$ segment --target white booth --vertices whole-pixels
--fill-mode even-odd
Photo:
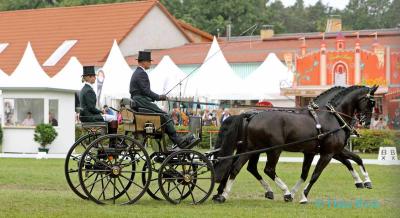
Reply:
[[[49,88],[7,88],[3,87],[0,102],[3,114],[2,115],[3,140],[1,153],[37,153],[39,145],[33,140],[35,125],[42,123],[52,123],[58,134],[55,140],[49,147],[49,153],[58,154],[63,154],[67,153],[70,147],[75,142],[75,113],[74,109],[75,99],[74,91]],[[32,119],[29,123],[27,121],[28,112],[30,112]]]

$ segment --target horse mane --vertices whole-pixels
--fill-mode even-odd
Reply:
[[[361,89],[365,89],[365,91],[369,91],[370,88],[366,86],[354,85],[356,86],[351,86],[341,91],[332,98],[328,103],[329,103],[333,106],[338,106],[338,105],[342,100],[343,97],[349,93],[354,91],[357,90]]]
[[[346,87],[340,86],[335,86],[331,88],[327,90],[326,90],[318,95],[314,100],[314,102],[318,103],[322,97],[323,97],[335,91],[342,90],[346,89]]]
[[[241,132],[243,119],[246,115],[240,114],[242,115],[233,115],[224,120],[222,123],[217,137],[215,150],[216,149],[221,147],[221,152],[220,154],[224,156],[227,155],[232,155],[233,152],[236,147],[231,145],[236,145]]]

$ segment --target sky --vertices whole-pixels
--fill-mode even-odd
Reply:
[[[322,2],[326,5],[333,7],[333,8],[344,9],[347,4],[348,4],[349,0],[322,0]],[[285,6],[289,6],[293,5],[296,1],[297,0],[281,0],[282,2]],[[319,0],[303,0],[305,5],[306,6],[313,5]]]

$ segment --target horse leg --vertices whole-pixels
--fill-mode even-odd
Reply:
[[[248,160],[249,159],[248,155],[245,156],[240,156],[233,164],[233,166],[229,174],[229,178],[226,183],[223,193],[214,199],[213,198],[214,202],[221,203],[225,202],[228,197],[232,187],[234,181],[237,175],[240,171],[240,170]]]
[[[250,157],[247,168],[247,171],[251,173],[260,183],[263,187],[265,191],[265,197],[269,199],[274,199],[273,192],[270,186],[262,177],[259,173],[257,169],[257,164],[259,160],[260,154],[255,154]]]
[[[357,171],[354,170],[351,163],[343,153],[338,153],[333,156],[333,158],[339,161],[347,167],[351,174],[354,180],[356,188],[364,188],[363,183],[357,172]]]
[[[223,192],[227,183],[229,177],[229,173],[227,173],[222,179],[217,189],[217,194],[212,197],[212,200],[217,201],[219,201],[216,199],[221,198]]]
[[[297,183],[296,184],[291,190],[292,197],[294,198],[294,196],[297,192],[301,186],[306,180],[308,176],[309,170],[311,166],[312,162],[314,158],[315,154],[311,153],[304,153],[304,158],[302,168],[301,176]]]
[[[317,180],[321,174],[324,169],[333,157],[333,154],[324,154],[326,155],[321,155],[321,156],[317,163],[316,168],[315,168],[309,183],[306,186],[302,194],[302,197],[300,201],[301,204],[304,204],[308,202],[307,195],[308,197],[309,192],[313,185]]]
[[[367,189],[372,189],[372,183],[366,170],[362,160],[358,155],[348,150],[345,149],[341,152],[348,158],[346,159],[350,159],[357,163],[359,165],[362,175],[363,173],[364,179],[364,187],[369,188]]]
[[[278,186],[284,193],[284,201],[289,202],[293,200],[293,199],[289,190],[286,184],[277,176],[276,171],[276,166],[280,156],[281,150],[277,150],[269,153],[267,153],[267,161],[264,171]]]

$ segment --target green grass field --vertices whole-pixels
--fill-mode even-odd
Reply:
[[[373,182],[374,190],[355,189],[352,178],[343,165],[335,164],[329,165],[309,195],[310,204],[302,205],[298,203],[299,195],[295,196],[295,201],[291,203],[283,203],[282,192],[268,180],[275,192],[275,201],[264,199],[263,190],[259,184],[245,169],[239,176],[233,187],[230,197],[225,204],[215,204],[210,199],[201,205],[172,205],[164,201],[155,201],[146,195],[135,204],[127,206],[100,206],[90,201],[82,200],[76,196],[69,188],[64,178],[63,170],[64,160],[56,159],[41,160],[29,159],[9,159],[1,158],[0,163],[0,217],[211,217],[341,217],[397,217],[400,213],[400,191],[399,187],[400,175],[400,166],[383,166],[367,165],[367,169]],[[279,163],[277,173],[290,187],[294,185],[298,178],[300,173],[301,164]],[[327,203],[328,199],[334,199],[352,204],[352,209],[328,207]],[[370,202],[368,209],[366,205],[357,209],[354,203],[361,200]],[[258,163],[261,173],[264,163]]]

